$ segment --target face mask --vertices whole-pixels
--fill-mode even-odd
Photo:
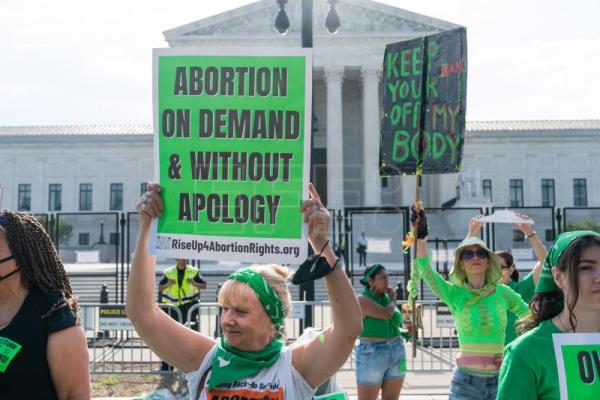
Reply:
[[[321,278],[327,275],[333,271],[326,258],[315,255],[312,255],[304,262],[300,266],[293,276],[291,282],[295,285],[316,280]]]
[[[0,281],[1,281],[11,276],[20,270],[20,268],[16,268],[16,269],[5,275],[0,275]],[[14,256],[12,255],[5,258],[1,259],[0,260],[0,264],[1,264],[14,258]]]

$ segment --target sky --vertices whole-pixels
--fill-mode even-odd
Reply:
[[[0,5],[0,126],[152,123],[152,48],[168,47],[161,32],[254,2],[246,0],[54,0],[1,0]],[[379,0],[383,3],[465,26],[467,31],[469,69],[468,75],[467,120],[600,119],[600,25],[597,20],[600,15],[600,0]]]

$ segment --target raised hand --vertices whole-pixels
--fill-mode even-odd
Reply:
[[[304,202],[301,210],[303,214],[303,220],[308,226],[308,239],[315,252],[318,253],[326,243],[328,239],[329,226],[331,218],[329,213],[325,206],[322,203],[320,197],[312,183],[309,186],[309,199]]]
[[[420,203],[414,203],[411,207],[411,214],[410,218],[411,222],[411,229],[413,232],[416,228],[416,239],[425,239],[428,235],[428,225],[426,216],[424,210]]]
[[[386,292],[393,302],[397,301],[396,300],[396,293],[394,289],[389,287],[387,289],[386,287]]]
[[[467,236],[470,237],[479,237],[480,235],[481,230],[483,226],[483,224],[478,218],[481,216],[477,216],[472,218],[471,217],[468,228],[468,232]]]
[[[160,196],[161,188],[159,184],[150,182],[152,183],[148,183],[147,190],[137,202],[136,207],[140,220],[140,225],[145,227],[149,226],[152,218],[157,218],[161,215],[164,208],[163,202]]]
[[[533,235],[534,231],[533,224],[519,223],[514,223],[513,225],[522,232],[524,236],[528,237],[532,235]],[[523,219],[529,220],[531,218],[528,216],[523,214],[515,213],[515,215]]]

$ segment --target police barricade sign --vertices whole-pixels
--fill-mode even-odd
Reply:
[[[442,303],[438,303],[436,306],[436,328],[455,328],[455,322],[453,316],[452,316],[449,308],[446,304]]]
[[[154,138],[154,178],[162,187],[161,195],[165,206],[161,217],[153,223],[149,252],[159,256],[204,260],[299,264],[307,258],[306,229],[303,225],[300,207],[308,192],[310,154],[312,81],[312,53],[310,49],[283,49],[231,48],[225,49],[171,48],[154,50],[153,60]]]
[[[392,252],[391,245],[391,239],[369,238],[367,246],[367,252],[372,253],[389,254]]]
[[[290,318],[295,319],[304,319],[305,317],[305,311],[306,307],[304,304],[300,303],[294,303],[293,302],[291,311]]]
[[[133,323],[129,320],[125,314],[125,305],[111,305],[109,306],[100,306],[99,311],[99,330],[119,330],[134,331],[135,329]]]
[[[560,395],[560,400],[591,399],[600,399],[600,333],[571,333],[567,334],[552,334],[559,379]]]

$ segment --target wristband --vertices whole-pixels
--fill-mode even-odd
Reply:
[[[527,235],[525,236],[528,240],[529,239],[536,235],[536,233],[534,230],[531,235]]]

